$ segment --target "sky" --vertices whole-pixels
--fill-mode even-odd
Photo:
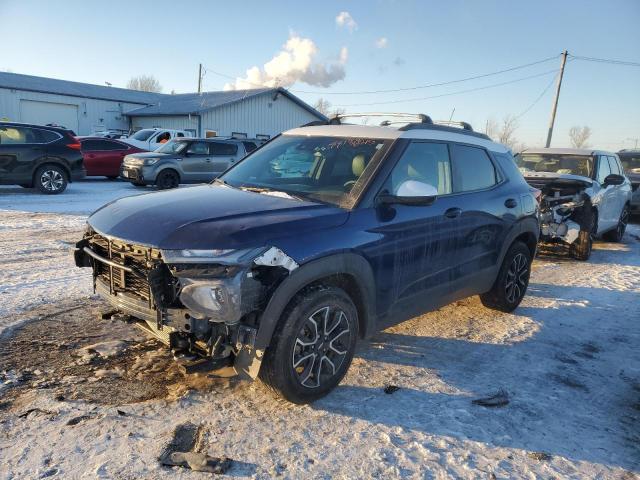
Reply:
[[[561,52],[566,49],[570,55],[640,62],[640,0],[451,1],[390,0],[301,2],[281,1],[87,1],[0,0],[0,70],[84,82],[124,87],[130,77],[146,73],[157,77],[166,93],[196,92],[199,62],[204,65],[203,90],[279,84],[313,105],[320,97],[349,112],[400,112],[425,113],[437,119],[466,121],[482,132],[488,119],[499,122],[508,115],[518,117],[517,139],[529,146],[542,146],[546,137]],[[568,59],[562,86],[552,146],[569,146],[568,130],[573,126],[588,126],[594,131],[589,142],[593,147],[611,150],[640,146],[640,67]],[[506,69],[546,59],[550,60],[510,72],[442,86],[393,92],[360,94],[353,93],[407,88],[442,83]]]

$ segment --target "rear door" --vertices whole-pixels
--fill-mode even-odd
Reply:
[[[46,150],[39,134],[40,130],[19,126],[0,125],[0,182],[7,183],[30,183],[36,166],[40,159],[46,158]],[[46,132],[55,137],[57,134],[51,132]]]
[[[238,160],[239,154],[238,144],[236,143],[220,141],[214,141],[209,143],[209,149],[211,156],[211,172],[213,172],[216,176],[224,171],[233,163]]]
[[[91,139],[82,141],[82,149],[85,167],[89,176],[93,175],[118,176],[121,165],[124,157],[129,151],[129,147],[122,143],[107,139]]]

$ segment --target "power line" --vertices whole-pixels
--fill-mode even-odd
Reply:
[[[291,90],[298,93],[336,95],[355,95],[368,94],[389,93],[405,91],[410,91],[454,84],[501,74],[529,67],[535,65],[547,62],[554,59],[558,58],[559,54],[554,56],[533,62],[505,69],[489,73],[482,74],[455,80],[437,83],[394,89],[390,89],[366,91],[336,92],[309,91],[303,90]]]
[[[556,74],[546,86],[539,96],[535,99],[533,103],[527,107],[524,111],[515,117],[515,119],[519,119],[531,110],[544,96],[550,88],[554,83],[557,77],[557,75]]]
[[[392,104],[410,102],[425,100],[473,92],[497,87],[511,84],[547,75],[558,72],[558,68],[553,70],[508,81],[475,88],[431,96],[415,98],[378,102],[334,105],[334,106],[339,107],[368,106],[377,105]]]
[[[501,70],[472,76],[444,82],[393,89],[389,89],[365,91],[337,92],[315,91],[292,89],[290,91],[297,93],[331,95],[362,95],[369,94],[390,93],[423,89],[449,85],[497,75],[514,71],[543,63],[558,58],[558,54],[554,56],[532,62]],[[236,80],[236,77],[212,70],[205,66],[206,71],[227,79]],[[243,80],[250,85],[262,88],[266,87],[264,85],[256,84]]]
[[[633,66],[640,67],[640,63],[638,62],[625,61],[621,60],[609,59],[605,59],[592,57],[568,55],[574,59],[602,63],[614,64],[618,65]]]

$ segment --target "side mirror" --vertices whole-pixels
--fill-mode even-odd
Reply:
[[[427,206],[431,205],[436,201],[438,192],[434,186],[426,183],[414,180],[406,180],[398,187],[396,195],[385,193],[378,196],[376,201],[381,205],[392,205],[394,204],[412,206]]]
[[[605,187],[610,185],[617,186],[623,184],[625,180],[625,177],[621,175],[617,174],[610,174],[604,179],[603,186]]]

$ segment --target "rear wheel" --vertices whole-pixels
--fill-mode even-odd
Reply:
[[[67,178],[66,173],[62,167],[55,165],[45,165],[38,168],[34,176],[35,184],[39,191],[46,194],[58,194],[64,192],[67,186]]]
[[[505,256],[497,278],[491,290],[490,291],[480,295],[481,301],[485,307],[504,312],[511,312],[520,304],[526,292],[528,286],[530,274],[530,268],[532,259],[530,249],[523,243],[518,241],[512,245]]]
[[[156,179],[156,186],[160,189],[167,189],[176,188],[179,186],[180,178],[177,172],[173,170],[167,169],[159,173]]]
[[[625,205],[622,211],[620,216],[619,221],[615,229],[608,232],[603,235],[603,239],[613,242],[621,242],[624,236],[629,219],[630,213],[628,205]]]
[[[358,320],[356,308],[349,296],[342,289],[324,285],[317,285],[306,288],[296,295],[283,314],[265,356],[260,372],[260,378],[279,395],[292,402],[302,404],[311,402],[324,396],[339,384],[350,366],[355,349],[358,333]]]

